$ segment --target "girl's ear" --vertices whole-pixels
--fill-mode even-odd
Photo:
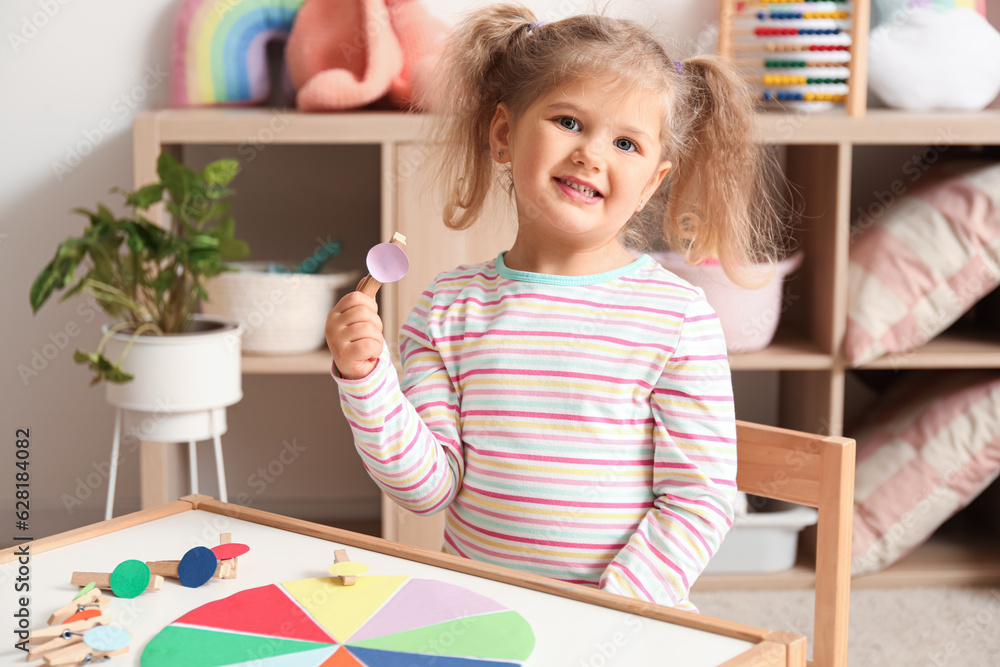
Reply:
[[[642,194],[641,201],[648,202],[653,194],[657,189],[666,175],[672,167],[671,161],[664,160],[657,168],[647,186],[643,189]]]
[[[510,161],[510,138],[511,120],[509,111],[505,104],[499,103],[492,121],[491,119],[489,138],[492,158],[497,162],[502,164]]]

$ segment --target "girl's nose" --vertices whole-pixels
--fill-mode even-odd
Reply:
[[[586,167],[598,168],[603,167],[604,159],[604,143],[599,139],[591,139],[582,142],[578,145],[573,155],[573,159],[576,163]]]

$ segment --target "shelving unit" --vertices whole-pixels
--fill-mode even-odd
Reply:
[[[860,119],[844,115],[760,114],[757,121],[763,142],[783,149],[786,176],[799,192],[803,207],[800,229],[795,232],[797,245],[805,251],[805,262],[788,283],[794,297],[783,314],[775,341],[765,350],[730,357],[733,372],[776,371],[779,375],[779,426],[841,436],[844,413],[845,378],[850,369],[841,351],[847,312],[847,275],[851,217],[851,186],[855,146],[909,146],[1000,145],[1000,112],[915,114],[871,109]],[[157,154],[166,149],[179,154],[185,144],[363,144],[378,147],[381,156],[380,237],[387,240],[395,230],[407,236],[412,270],[399,285],[386,285],[380,293],[385,332],[396,332],[423,288],[440,272],[458,264],[491,259],[513,239],[513,225],[482,224],[467,232],[453,232],[442,227],[438,208],[425,196],[429,188],[422,165],[426,157],[426,117],[396,112],[308,114],[276,109],[219,110],[170,110],[137,114],[134,123],[134,168],[136,185],[153,181]],[[871,362],[864,369],[1000,367],[1000,341],[974,333],[947,333],[912,354]],[[143,447],[140,467],[144,507],[162,503],[171,495],[170,478],[181,465],[170,447]],[[383,534],[386,538],[437,549],[441,517],[417,518],[383,502]],[[328,374],[331,360],[325,349],[307,354],[277,357],[244,356],[245,374]]]

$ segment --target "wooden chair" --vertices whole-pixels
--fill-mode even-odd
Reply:
[[[849,438],[825,436],[739,421],[737,425],[738,489],[751,494],[810,506],[818,509],[816,557],[814,637],[812,666],[817,667],[846,667],[847,651],[855,449],[855,441]]]
[[[855,445],[853,439],[819,435],[737,421],[738,489],[751,494],[818,508],[816,559],[813,667],[846,667],[849,600]],[[383,496],[383,538],[438,551],[443,540],[444,512],[424,518],[411,514]]]

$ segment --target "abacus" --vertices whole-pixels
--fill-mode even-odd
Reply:
[[[721,0],[718,45],[719,55],[734,62],[759,94],[760,104],[766,107],[797,108],[815,112],[842,104],[850,116],[863,116],[866,108],[866,74],[867,44],[870,14],[870,0],[802,0],[795,2],[776,0]]]

